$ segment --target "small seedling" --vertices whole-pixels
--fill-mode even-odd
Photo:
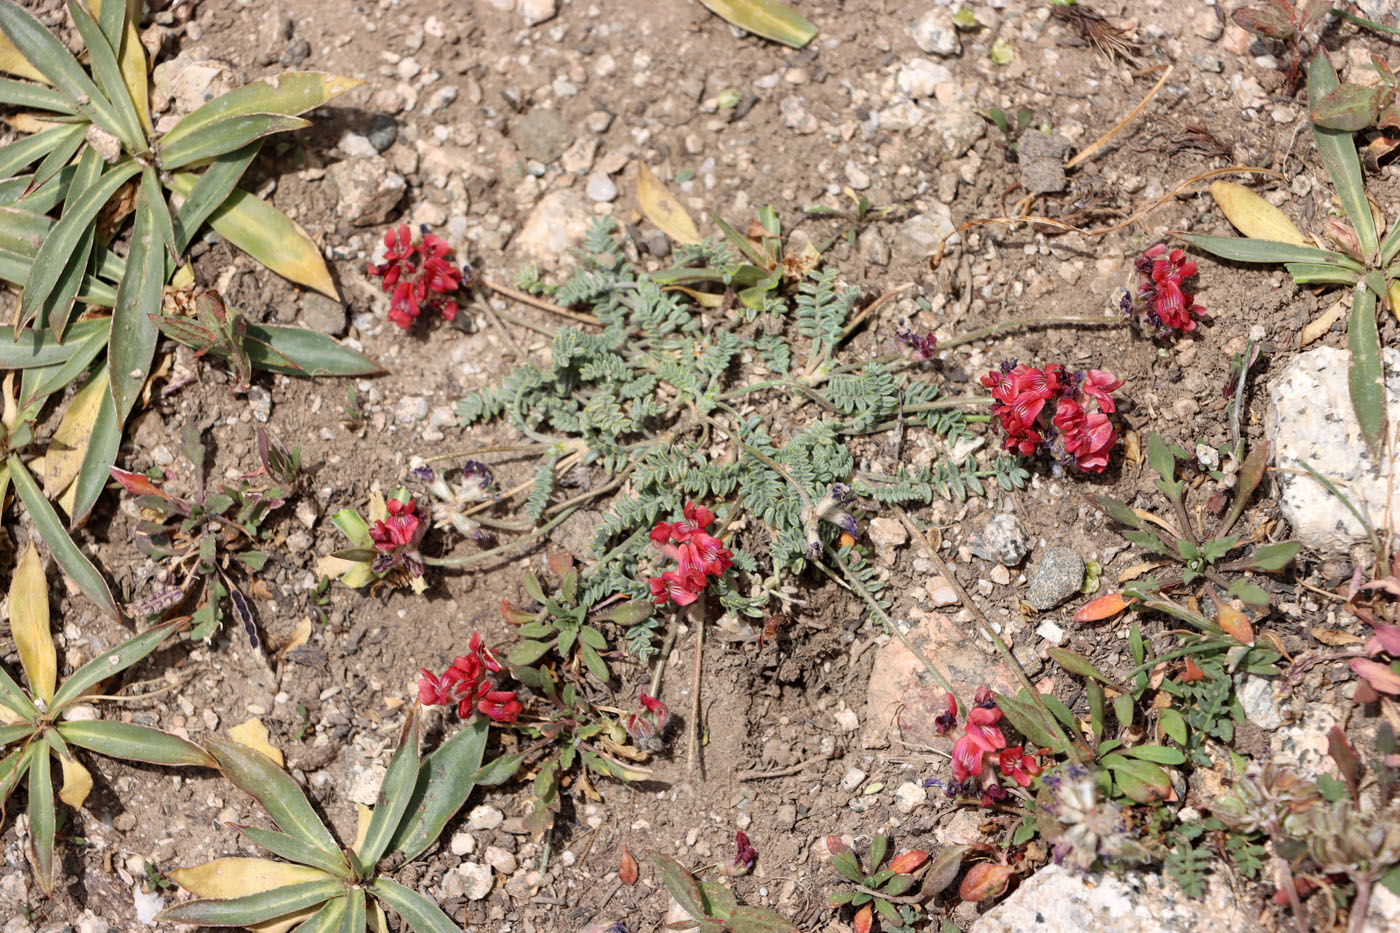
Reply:
[[[63,785],[56,796],[73,809],[81,808],[93,786],[92,776],[74,754],[75,747],[111,757],[172,766],[214,766],[214,761],[203,749],[186,740],[146,726],[96,719],[71,719],[66,716],[76,705],[97,702],[105,698],[90,696],[97,687],[150,655],[162,642],[179,630],[179,621],[163,624],[102,653],[57,683],[58,658],[51,632],[47,579],[37,550],[32,541],[20,557],[9,590],[10,628],[29,689],[23,688],[0,666],[0,748],[10,749],[0,761],[0,809],[19,784],[28,782],[29,856],[41,888],[49,895],[54,887],[53,855],[58,826],[52,771],[52,759],[58,759]]]
[[[844,878],[857,886],[852,890],[840,891],[830,897],[827,903],[834,908],[848,905],[856,909],[852,924],[858,933],[872,929],[873,913],[878,913],[887,933],[912,933],[914,925],[925,919],[917,904],[937,892],[919,890],[912,897],[908,894],[915,886],[917,873],[928,863],[929,853],[924,850],[910,850],[895,856],[885,865],[889,840],[883,832],[874,837],[865,859],[867,865],[863,868],[860,860],[849,846],[836,835],[826,837],[826,846],[832,857],[831,864]],[[935,873],[926,876],[936,881]]]
[[[1331,0],[1268,0],[1255,5],[1238,7],[1231,12],[1232,21],[1247,32],[1260,38],[1277,42],[1287,50],[1285,77],[1290,93],[1297,88],[1304,58],[1316,47],[1333,6]]]
[[[607,640],[601,631],[587,622],[588,610],[578,602],[579,571],[571,565],[562,575],[559,589],[554,596],[547,596],[536,577],[527,570],[523,578],[524,589],[540,608],[532,612],[517,606],[502,597],[501,614],[524,640],[512,648],[507,660],[512,668],[534,666],[552,649],[575,678],[582,666],[597,680],[605,682],[611,679],[611,673],[603,657],[608,650]]]
[[[1030,109],[1023,107],[1017,109],[1013,118],[1000,108],[993,107],[981,115],[1001,132],[1002,138],[994,142],[1006,155],[1008,161],[1017,162],[1018,154],[1018,140],[1021,134],[1032,122],[1033,114]]]
[[[178,581],[138,603],[133,610],[144,616],[161,616],[198,592],[202,601],[193,614],[192,638],[208,638],[222,625],[225,599],[229,600],[253,647],[262,644],[247,599],[232,580],[236,567],[247,573],[261,572],[269,556],[260,546],[267,536],[263,523],[297,491],[300,450],[289,452],[265,432],[260,432],[259,451],[263,472],[272,482],[254,487],[244,478],[237,486],[221,485],[212,491],[205,486],[205,448],[196,429],[188,424],[182,432],[182,451],[194,468],[194,496],[191,501],[168,494],[144,475],[111,467],[111,475],[133,497],[145,515],[138,527],[137,546],[147,556],[167,564],[169,580]]]
[[[251,926],[272,918],[297,916],[312,929],[358,933],[388,930],[385,908],[396,912],[415,933],[441,933],[460,929],[430,899],[391,878],[389,873],[427,851],[475,787],[470,776],[479,765],[487,736],[486,717],[478,717],[425,759],[420,759],[418,714],[415,707],[405,723],[373,809],[361,807],[361,830],[354,844],[341,847],[294,779],[262,753],[231,741],[211,741],[207,747],[226,778],[259,801],[279,830],[235,826],[247,840],[284,860],[229,857],[170,872],[172,880],[200,898],[175,905],[159,915],[158,920],[208,926]]]
[[[690,928],[705,933],[795,933],[798,928],[773,911],[740,904],[732,889],[717,881],[698,881],[694,875],[673,858],[652,850],[649,854],[665,888],[691,919]]]

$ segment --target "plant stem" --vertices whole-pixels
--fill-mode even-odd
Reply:
[[[460,557],[435,558],[429,557],[421,558],[425,566],[464,567],[484,562],[499,556],[546,535],[581,507],[581,503],[561,512],[556,517],[527,534],[499,546],[473,554]]]
[[[1026,674],[1014,655],[992,626],[990,622],[967,594],[937,550],[904,509],[895,505],[895,512],[925,553],[935,565],[979,623],[984,635],[989,638],[1013,672],[1040,712],[1044,722],[1061,742],[1062,751],[1076,764],[1084,764],[1083,758]]]
[[[504,296],[539,309],[583,323],[598,325],[601,321],[592,315],[572,311],[528,293],[484,278],[477,278],[477,283],[490,290]]]
[[[1098,326],[1125,326],[1127,322],[1118,318],[1102,317],[1054,316],[1036,316],[1012,319],[959,335],[939,344],[938,349],[946,349],[983,339],[1011,330],[1023,327],[1069,325]]]

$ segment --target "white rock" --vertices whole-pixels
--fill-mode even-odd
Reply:
[[[1168,877],[1140,873],[1079,875],[1061,866],[1051,864],[1024,880],[1012,894],[971,924],[968,933],[1118,933],[1129,929],[1137,933],[1255,933],[1263,930],[1243,902],[1237,902],[1222,872],[1207,873],[1207,890],[1203,899],[1188,899]]]
[[[863,782],[866,776],[866,772],[858,768],[850,767],[845,772],[840,783],[841,788],[846,791],[853,791]]]
[[[1266,731],[1276,730],[1284,724],[1273,690],[1273,681],[1262,677],[1251,675],[1245,675],[1236,680],[1236,691],[1246,718],[1253,724]]]
[[[1274,758],[1288,763],[1289,767],[1304,778],[1313,779],[1324,773],[1337,778],[1338,772],[1328,752],[1328,734],[1333,727],[1341,723],[1335,710],[1324,704],[1309,704],[1299,721],[1274,731],[1270,737],[1270,747]]]
[[[925,588],[934,607],[939,608],[956,605],[960,602],[960,597],[949,581],[944,576],[934,576],[925,581]]]
[[[472,901],[483,899],[488,895],[493,885],[493,875],[490,867],[484,864],[473,862],[466,862],[459,867],[458,872],[461,876],[463,881],[463,896]]]
[[[835,714],[834,718],[840,731],[849,733],[856,731],[859,727],[859,718],[855,712],[848,708],[844,708]]]
[[[946,57],[958,54],[961,45],[951,13],[947,9],[936,7],[916,20],[910,31],[915,43],[925,52]]]
[[[535,26],[551,19],[558,13],[558,0],[520,0],[518,8],[522,19],[526,26]]]
[[[908,813],[925,803],[927,799],[927,792],[921,784],[910,782],[904,782],[895,791],[895,808],[902,813]]]
[[[453,854],[459,856],[468,855],[475,851],[476,843],[475,837],[466,832],[457,832],[452,837],[450,843],[450,849]]]
[[[164,899],[156,892],[147,893],[142,891],[138,885],[133,891],[133,902],[137,921],[146,926],[154,926],[155,918],[165,907]]]
[[[912,98],[923,98],[933,96],[938,85],[952,80],[951,71],[943,66],[922,58],[916,58],[903,65],[898,73],[897,82],[900,89],[904,94]]]
[[[515,855],[501,847],[493,846],[487,846],[483,854],[486,863],[497,872],[504,875],[513,875],[518,867]]]
[[[476,830],[482,830],[495,829],[501,826],[504,820],[504,816],[501,810],[493,806],[483,804],[473,808],[468,817],[468,828]]]
[[[556,262],[558,257],[568,255],[569,250],[580,245],[587,233],[593,216],[591,208],[581,193],[573,189],[557,189],[549,192],[537,203],[511,244],[520,251],[524,260],[541,264]]]
[[[585,187],[585,194],[592,201],[602,203],[610,202],[616,199],[618,192],[617,186],[608,175],[596,172],[588,177]]]
[[[1393,893],[1382,884],[1375,884],[1372,889],[1370,906],[1367,912],[1366,922],[1362,933],[1381,933],[1400,929],[1400,897]]]
[[[377,155],[377,151],[371,143],[367,136],[353,131],[347,131],[341,138],[338,144],[340,151],[351,157],[367,158]]]
[[[1297,354],[1268,386],[1270,401],[1264,429],[1273,446],[1274,480],[1279,486],[1281,511],[1304,546],[1328,553],[1342,553],[1367,538],[1362,524],[1336,498],[1301,468],[1304,462],[1342,490],[1357,508],[1365,508],[1375,529],[1384,530],[1392,492],[1388,478],[1400,474],[1400,453],[1397,449],[1392,419],[1388,462],[1379,466],[1372,458],[1362,436],[1351,405],[1347,379],[1348,353],[1341,349],[1322,347]],[[1400,411],[1400,350],[1384,349],[1387,405],[1392,412]],[[1400,509],[1389,515],[1391,531],[1400,530]]]
[[[1051,619],[1045,619],[1036,627],[1036,634],[1055,645],[1059,645],[1063,644],[1066,634],[1065,630]]]

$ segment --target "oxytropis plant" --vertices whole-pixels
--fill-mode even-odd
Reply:
[[[388,318],[399,327],[407,330],[424,310],[436,313],[450,321],[455,321],[459,308],[458,302],[450,297],[471,283],[470,269],[453,264],[453,250],[446,241],[424,229],[420,240],[413,238],[407,223],[388,229],[384,238],[386,253],[384,263],[368,265],[368,273],[381,279],[382,288],[392,296]]]
[[[1119,436],[1109,416],[1117,410],[1111,393],[1123,385],[1122,380],[1102,369],[1070,374],[1062,364],[1050,364],[1041,369],[1007,361],[979,380],[993,393],[992,413],[1004,435],[1003,448],[1030,458],[1042,453],[1062,465],[1086,472],[1101,472],[1107,468],[1109,457]]]

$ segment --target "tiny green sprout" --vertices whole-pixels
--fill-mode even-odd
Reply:
[[[969,7],[960,7],[958,11],[952,17],[954,26],[961,30],[969,30],[974,29],[977,25],[975,11]]]
[[[56,797],[75,810],[82,807],[93,785],[92,775],[76,757],[75,748],[115,758],[172,766],[214,766],[214,760],[196,744],[153,728],[93,717],[90,705],[106,698],[91,696],[97,687],[147,657],[179,628],[179,621],[160,625],[102,653],[58,683],[58,658],[51,633],[47,578],[32,540],[17,563],[9,590],[10,628],[28,687],[20,686],[0,665],[0,748],[8,752],[0,758],[0,808],[19,785],[27,781],[30,842],[27,851],[42,890],[52,894],[54,847],[64,815],[55,810],[53,759],[58,760],[62,785]]]
[[[738,106],[742,100],[742,96],[738,90],[734,89],[727,89],[717,94],[716,103],[720,109],[732,109]]]
[[[377,800],[354,844],[342,847],[324,824],[295,780],[263,753],[230,741],[211,741],[207,748],[226,777],[261,803],[278,830],[236,826],[246,839],[279,859],[228,857],[169,872],[172,881],[199,898],[168,907],[158,920],[208,926],[250,926],[272,918],[301,917],[305,928],[353,933],[387,929],[385,909],[395,911],[415,933],[461,933],[459,929],[438,906],[418,892],[394,880],[390,873],[428,850],[476,786],[470,777],[479,765],[487,736],[487,718],[478,716],[425,759],[420,759],[418,707],[414,706],[400,735],[398,746],[387,767]]]
[[[1015,59],[1015,50],[1004,38],[997,38],[988,52],[988,57],[992,64],[998,66],[1004,66],[1009,64]]]

